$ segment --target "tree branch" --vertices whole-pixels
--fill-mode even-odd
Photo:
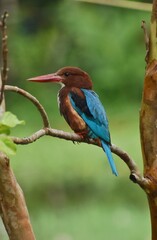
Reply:
[[[74,133],[64,132],[65,131],[49,128],[44,128],[39,130],[30,136],[28,137],[20,138],[16,137],[12,137],[12,140],[17,144],[23,144],[21,145],[29,144],[34,142],[40,138],[46,135],[63,139],[74,142],[81,142],[95,145],[100,147],[100,146],[97,141],[96,141],[92,139],[84,139],[78,135]],[[125,162],[128,167],[130,171],[130,178],[134,183],[138,183],[142,188],[145,188],[147,186],[148,182],[148,180],[142,177],[138,168],[136,164],[132,158],[123,150],[114,144],[112,144],[111,147],[111,151],[119,157]]]
[[[149,57],[149,43],[150,45],[149,37],[146,26],[146,22],[144,21],[142,21],[141,28],[143,29],[144,35],[145,44],[146,50],[146,54],[145,59],[146,63],[148,63]]]
[[[49,120],[47,114],[45,110],[38,100],[32,95],[26,91],[22,89],[15,86],[5,85],[4,89],[8,91],[12,91],[17,93],[23,96],[32,102],[36,107],[38,111],[39,111],[42,118],[43,124],[45,128],[49,127],[50,125]]]
[[[75,1],[84,2],[97,4],[101,4],[109,6],[119,7],[131,9],[146,11],[151,11],[152,7],[152,4],[148,3],[134,1],[120,0],[116,1],[118,0],[77,0]]]
[[[8,77],[7,72],[8,74],[8,62],[7,57],[8,53],[7,40],[8,38],[6,30],[7,30],[6,20],[8,16],[8,14],[9,13],[5,12],[4,13],[1,18],[2,18],[1,23],[0,21],[0,25],[2,33],[2,60],[3,66],[1,71],[1,75],[2,81],[0,95],[0,106],[3,100],[4,94],[4,87],[7,81]]]

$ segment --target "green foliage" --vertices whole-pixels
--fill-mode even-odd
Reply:
[[[16,127],[18,125],[24,124],[25,123],[22,119],[22,121],[18,119],[16,115],[12,114],[12,113],[7,111],[7,112],[4,113],[0,119],[0,133],[6,133],[6,134],[10,133],[10,129]]]
[[[138,209],[135,207],[136,203],[135,201],[132,205],[128,205],[127,202],[123,205],[119,203],[118,205],[104,202],[92,201],[89,198],[86,202],[75,205],[69,205],[65,207],[55,207],[52,205],[48,207],[44,202],[42,206],[30,209],[30,213],[31,221],[36,237],[36,239],[41,240],[45,239],[56,240],[97,240],[109,239],[112,240],[125,240],[123,239],[131,240],[136,239],[141,240],[146,239],[150,239],[149,214],[148,209]],[[2,232],[3,228],[1,228],[0,237],[4,240],[8,240],[8,237],[5,232],[2,237]],[[139,225],[139,223],[142,223],[142,231]],[[112,199],[115,195],[113,194]]]
[[[133,205],[128,206],[127,203],[123,205],[121,204],[117,205],[97,202],[89,200],[83,204],[78,204],[74,206],[68,206],[65,208],[54,208],[52,205],[49,209],[45,205],[36,212],[32,212],[31,217],[35,233],[38,240],[49,239],[57,240],[60,239],[65,239],[69,240],[73,239],[78,240],[88,240],[86,239],[95,240],[101,240],[105,239],[116,240],[122,240],[126,239],[129,240],[136,239],[141,240],[146,239],[150,239],[149,234],[150,231],[149,226],[149,214],[147,210],[142,210],[136,209]],[[141,221],[143,226],[142,230],[138,226]]]
[[[141,21],[145,18],[146,22],[150,14],[144,12],[140,12],[135,10],[130,10],[107,7],[108,6],[80,3],[73,1],[62,1],[57,4],[49,3],[49,7],[43,8],[44,14],[43,22],[38,20],[34,16],[42,10],[37,11],[38,7],[28,10],[27,15],[21,14],[26,10],[21,8],[20,11],[21,12],[18,24],[12,28],[13,32],[10,33],[12,41],[10,39],[11,65],[11,79],[26,88],[31,88],[36,90],[37,86],[26,83],[25,79],[37,75],[53,72],[62,67],[68,65],[73,65],[81,67],[90,74],[93,80],[95,90],[100,94],[102,99],[106,99],[114,104],[118,101],[124,101],[125,99],[137,102],[141,97],[140,93],[142,88],[142,81],[145,65],[144,60],[145,50],[143,34],[140,28]],[[46,96],[49,92],[48,85],[43,87]],[[36,26],[36,31],[31,31],[32,26]],[[47,21],[48,25],[41,25]],[[44,98],[43,94],[39,92],[40,95]]]
[[[0,150],[8,155],[14,155],[16,152],[16,145],[8,135],[10,134],[10,130],[18,125],[24,124],[24,121],[20,121],[15,115],[10,112],[5,112],[0,119]]]
[[[0,135],[0,151],[1,151],[8,155],[14,155],[16,152],[16,144],[14,144],[10,137],[4,135]]]

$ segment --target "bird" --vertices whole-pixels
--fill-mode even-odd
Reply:
[[[111,168],[112,172],[115,176],[119,176],[112,156],[111,149],[111,141],[109,129],[109,125],[105,110],[100,100],[98,95],[93,91],[93,86],[91,78],[88,73],[78,67],[68,66],[60,69],[57,72],[53,73],[30,78],[27,80],[34,82],[52,82],[61,84],[61,88],[58,94],[58,103],[61,115],[63,116],[68,124],[74,132],[80,136],[85,139],[93,139],[97,141],[107,155],[108,161]]]

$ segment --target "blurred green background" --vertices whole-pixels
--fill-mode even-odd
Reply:
[[[71,131],[63,119],[59,114],[56,97],[59,89],[59,85],[30,83],[25,80],[34,76],[53,72],[66,65],[78,66],[89,73],[93,80],[94,87],[105,107],[109,119],[112,142],[124,149],[134,158],[142,172],[142,161],[139,136],[139,113],[145,67],[145,49],[143,33],[140,27],[142,19],[149,23],[150,13],[101,5],[82,3],[75,1],[55,1],[7,0],[0,2],[2,11],[7,8],[10,16],[8,20],[9,48],[9,84],[16,85],[25,89],[38,98],[47,111],[53,128]],[[101,149],[95,146],[84,144],[78,144],[50,137],[45,137],[30,145],[18,147],[17,155],[10,160],[17,178],[24,192],[34,230],[38,240],[48,239],[53,240],[101,240],[105,239],[114,240],[132,239],[145,240],[150,238],[150,228],[148,207],[145,195],[140,188],[129,180],[129,170],[119,157],[114,156],[119,173],[118,177],[113,176],[109,167],[106,157]],[[26,125],[19,127],[11,133],[17,136],[27,136],[43,126],[38,112],[30,102],[14,93],[6,92],[7,109],[26,121]],[[2,223],[0,229],[0,239],[7,239]]]

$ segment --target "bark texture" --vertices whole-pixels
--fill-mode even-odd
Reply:
[[[10,167],[9,161],[8,157],[4,154],[0,152],[0,196],[1,216],[4,224],[10,240],[34,240],[35,238],[31,225],[29,218],[29,215],[26,206],[23,193],[20,187],[17,182],[12,170]]]
[[[150,210],[152,227],[152,238],[153,240],[157,239],[157,61],[153,60],[147,67],[144,83],[144,86],[142,102],[140,116],[140,121],[141,143],[143,156],[144,168],[144,177],[148,180],[149,184],[145,188],[146,193],[147,193]]]

